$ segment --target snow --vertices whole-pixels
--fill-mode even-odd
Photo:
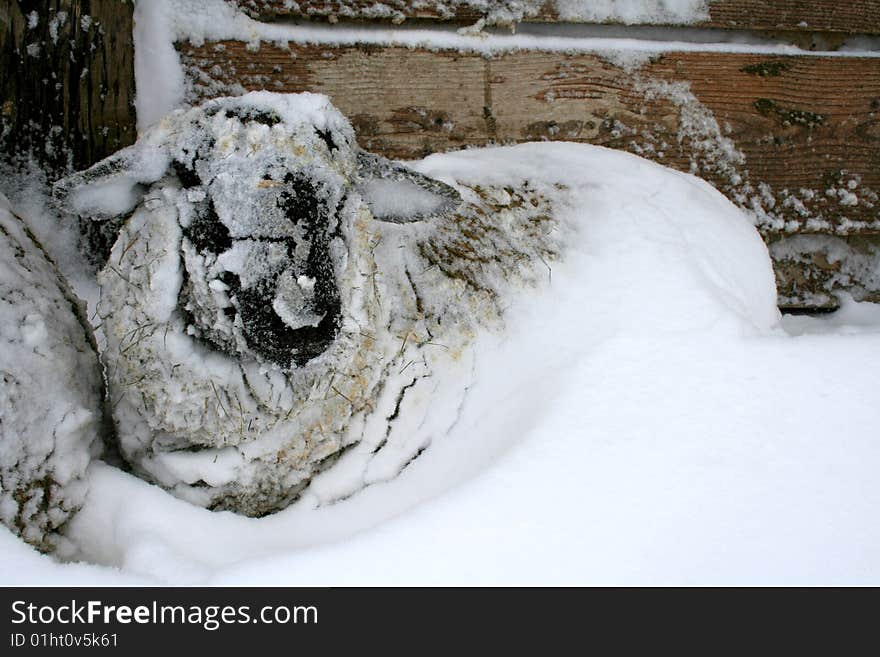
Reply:
[[[89,495],[69,534],[85,564],[60,565],[39,557],[3,534],[0,582],[151,582],[231,584],[805,584],[877,583],[880,533],[874,519],[880,493],[875,474],[880,458],[876,434],[879,402],[874,373],[880,360],[880,309],[849,300],[838,314],[822,318],[779,317],[767,251],[746,217],[706,183],[627,154],[581,145],[542,143],[433,156],[415,165],[420,172],[459,186],[517,186],[528,180],[556,191],[554,208],[561,225],[571,224],[563,260],[549,264],[545,278],[509,297],[503,333],[482,331],[475,347],[464,404],[437,395],[419,424],[458,413],[455,423],[427,444],[401,443],[393,449],[424,452],[394,478],[351,452],[315,480],[298,504],[259,520],[201,509],[99,461],[89,466]]]
[[[695,23],[709,18],[708,5],[710,0],[557,0],[554,3],[561,20],[577,20],[587,22],[621,22],[625,24],[684,24]]]
[[[448,3],[436,3],[436,11],[440,14],[454,15],[455,10],[461,8],[486,14],[483,23],[504,25],[535,17],[543,11],[554,10],[561,20],[636,23],[658,23],[689,24],[708,18],[707,5],[712,0],[550,0],[517,0],[513,2],[502,0],[448,0]],[[406,17],[399,9],[401,3],[380,1],[366,7],[361,3],[351,3],[344,1],[333,4],[336,18],[390,18],[394,23],[403,22]],[[252,0],[249,4],[259,13],[261,0]]]
[[[50,19],[49,26],[49,33],[53,43],[57,42],[59,36],[58,31],[60,27],[64,25],[67,19],[67,12],[63,11],[59,11]]]
[[[133,18],[134,65],[136,85],[135,103],[137,116],[137,126],[140,133],[155,124],[168,112],[179,107],[184,93],[184,74],[172,41],[166,15],[157,0],[135,2]]]
[[[417,186],[394,180],[373,179],[361,186],[360,191],[369,201],[371,210],[374,215],[381,218],[390,218],[415,214],[420,215],[435,212],[440,204],[437,196]]]
[[[871,300],[880,283],[880,249],[870,243],[857,240],[847,241],[838,236],[802,234],[782,237],[772,242],[769,247],[774,260],[782,265],[799,267],[813,262],[820,265],[810,282],[815,290],[821,289],[810,302],[821,306],[836,305],[836,298],[844,290],[858,301]],[[799,303],[793,298],[788,298],[781,289],[780,300],[784,303]],[[792,296],[796,296],[800,291],[793,287]]]
[[[849,295],[845,293],[840,293],[841,306],[836,312],[825,315],[812,316],[806,315],[787,315],[783,317],[782,325],[788,334],[796,336],[813,334],[828,335],[842,334],[847,335],[860,335],[876,333],[880,324],[880,304],[864,303],[857,302]]]
[[[537,16],[543,11],[554,11],[561,20],[602,22],[690,24],[708,18],[707,4],[712,0],[550,0],[518,0],[513,2],[502,0],[449,0],[445,3],[437,3],[435,10],[441,15],[454,15],[455,10],[462,8],[485,14],[485,18],[480,19],[480,24],[506,25]],[[396,23],[402,23],[407,17],[399,10],[401,3],[380,1],[366,7],[361,3],[351,3],[344,1],[334,4],[334,18],[389,18]],[[253,0],[250,4],[259,14],[261,0]]]

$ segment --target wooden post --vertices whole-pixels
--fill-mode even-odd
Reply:
[[[132,21],[133,3],[125,0],[0,0],[0,124],[0,145],[3,159],[19,163],[30,155],[53,176],[70,169],[84,168],[135,140],[134,83]]]

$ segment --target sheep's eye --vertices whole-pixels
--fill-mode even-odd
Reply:
[[[330,153],[338,148],[331,134],[330,130],[322,130],[316,128],[315,131],[319,138],[325,143]]]

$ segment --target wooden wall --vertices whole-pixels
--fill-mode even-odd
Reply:
[[[470,2],[465,0],[321,0],[232,0],[250,16],[262,20],[273,20],[287,18],[317,20],[374,20],[384,13],[387,20],[396,24],[415,19],[471,23],[491,15],[494,11],[519,5],[523,21],[548,22],[563,20],[574,22],[580,20],[571,13],[560,17],[560,11],[553,0],[520,0],[516,3],[493,0]],[[708,4],[708,19],[690,24],[699,27],[773,31],[863,33],[880,34],[880,3],[876,0],[850,0],[844,3],[833,0],[711,0]],[[669,19],[660,24],[675,25],[677,21]]]
[[[327,94],[354,123],[362,147],[397,158],[413,158],[465,146],[547,139],[585,142],[628,150],[682,170],[697,172],[741,204],[759,203],[764,228],[772,232],[804,230],[815,224],[834,234],[879,230],[876,191],[880,191],[880,59],[800,56],[773,57],[745,54],[685,52],[665,54],[633,71],[624,70],[596,55],[522,52],[486,57],[454,51],[430,52],[402,47],[369,48],[263,44],[258,51],[233,41],[180,47],[188,68],[203,75],[193,79],[194,100],[219,93],[266,88],[279,91],[316,91]],[[827,188],[847,189],[856,180],[855,202],[848,196],[826,196]]]

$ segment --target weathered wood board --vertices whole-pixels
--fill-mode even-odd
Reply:
[[[30,153],[51,172],[59,173],[69,167],[82,168],[133,142],[135,137],[132,3],[119,0],[53,0],[44,2],[0,0],[0,123],[0,143],[4,155]]]
[[[818,229],[844,234],[880,231],[877,194],[880,190],[880,60],[868,58],[782,57],[721,53],[669,53],[633,71],[625,71],[596,55],[522,52],[488,58],[460,52],[430,52],[397,47],[371,48],[264,44],[257,52],[233,41],[180,47],[192,80],[193,100],[212,95],[260,89],[294,92],[307,90],[325,93],[353,120],[363,147],[394,157],[412,158],[467,145],[547,139],[585,142],[628,150],[709,179],[739,203],[755,207],[770,232]]]
[[[572,22],[589,21],[589,13],[559,7],[555,0],[537,0],[512,3],[501,0],[482,0],[476,3],[464,0],[309,0],[234,0],[238,5],[252,16],[260,19],[297,18],[324,20],[383,20],[399,23],[414,19],[446,20],[461,23],[471,23],[496,15],[521,15],[521,20],[546,22],[563,21]],[[708,18],[692,24],[700,27],[769,31],[826,32],[880,34],[880,0],[852,0],[846,3],[835,0],[709,0],[708,5]],[[660,24],[671,25],[680,24],[671,11],[668,18],[659,20]]]
[[[484,56],[460,51],[429,51],[399,47],[260,44],[259,50],[236,41],[198,45],[177,44],[190,79],[190,100],[259,89],[289,92],[313,91],[327,94],[352,120],[362,146],[401,160],[471,145],[550,139],[597,144],[632,152],[709,180],[736,203],[754,213],[761,231],[770,241],[802,234],[836,235],[843,245],[855,239],[868,251],[880,237],[880,60],[866,57],[780,56],[711,52],[676,52],[659,55],[636,69],[624,69],[598,55],[529,51]],[[787,280],[779,279],[785,305],[828,306],[837,302],[828,292],[851,285],[838,276],[824,279],[797,273],[811,262],[788,249]],[[880,299],[880,283],[875,291],[868,285],[860,297]],[[809,290],[804,281],[817,281]]]

